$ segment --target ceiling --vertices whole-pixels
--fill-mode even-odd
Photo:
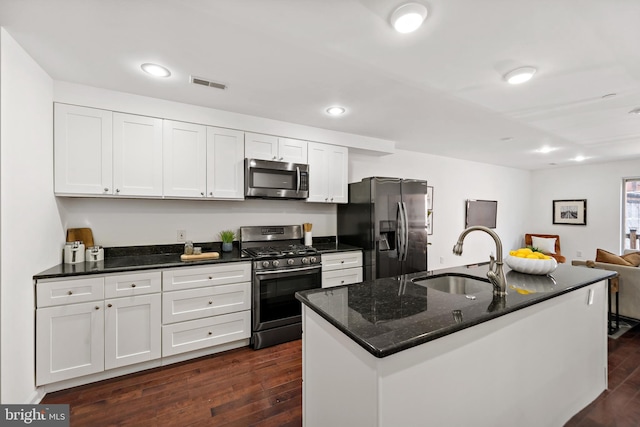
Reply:
[[[401,0],[0,0],[0,24],[54,79],[395,141],[397,148],[486,163],[533,170],[576,164],[576,155],[585,157],[584,163],[640,158],[640,115],[628,112],[640,106],[640,2],[636,0],[416,0],[428,6],[429,14],[422,28],[411,34],[396,33],[389,24],[389,17]],[[501,76],[515,67],[533,65],[539,70],[530,82],[516,86],[507,84]],[[162,64],[173,72],[167,79],[152,78],[140,71],[140,64],[147,62]],[[229,85],[225,91],[191,84],[190,74]],[[331,117],[324,113],[330,105],[343,105],[348,111],[342,117]],[[538,152],[545,145],[554,150],[545,154]]]

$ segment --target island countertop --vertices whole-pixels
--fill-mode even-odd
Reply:
[[[311,290],[296,293],[296,298],[377,358],[381,358],[476,325],[589,285],[616,276],[615,272],[560,264],[555,271],[548,276],[529,275],[508,270],[505,265],[508,293],[506,297],[494,297],[491,284],[487,283],[487,290],[473,294],[474,300],[464,295],[446,293],[413,283],[412,279],[450,273],[461,274],[485,280],[489,265],[472,268],[462,267],[410,274],[337,287]]]

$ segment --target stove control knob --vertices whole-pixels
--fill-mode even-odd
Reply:
[[[301,260],[303,264],[309,264],[310,262],[308,258],[304,257],[305,258],[301,258],[303,259]]]
[[[295,260],[291,258],[287,260],[287,264],[289,265],[293,265],[295,262]]]
[[[274,260],[273,263],[272,263],[274,267],[278,267],[280,265],[280,261],[276,260]]]
[[[310,261],[311,263],[315,263],[317,262],[317,258],[315,256],[311,256],[313,257],[310,257]]]
[[[268,268],[270,264],[269,263],[268,261],[264,261],[263,260],[262,265],[264,268]]]

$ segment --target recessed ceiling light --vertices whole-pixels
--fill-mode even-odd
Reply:
[[[343,107],[337,106],[332,106],[334,107],[329,107],[326,111],[329,115],[334,116],[339,116],[345,113],[346,111],[347,110]]]
[[[504,79],[510,84],[520,84],[526,82],[531,79],[537,70],[535,67],[528,66],[519,68],[513,70],[504,75]]]
[[[169,77],[171,74],[170,70],[160,65],[151,63],[145,63],[141,65],[141,69],[147,73],[157,77]]]
[[[629,110],[629,114],[633,114],[640,115],[640,107],[638,108],[636,108],[630,111]]]
[[[557,149],[549,146],[544,146],[537,150],[535,150],[539,153],[546,154],[556,150]]]
[[[409,33],[415,31],[421,26],[427,15],[427,10],[424,5],[417,3],[407,3],[400,6],[392,13],[390,20],[391,24],[395,30],[401,33]]]

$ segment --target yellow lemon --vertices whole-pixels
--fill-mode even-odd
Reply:
[[[526,254],[525,258],[532,259],[539,259],[538,256],[532,253],[527,255]]]

